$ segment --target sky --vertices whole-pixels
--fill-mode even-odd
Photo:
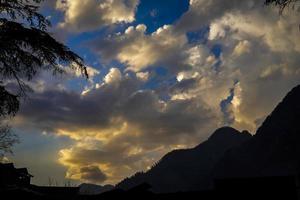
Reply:
[[[66,73],[62,75],[52,76],[51,72],[41,72],[29,83],[33,91],[28,98],[22,101],[20,111],[11,122],[14,131],[20,138],[20,143],[15,146],[13,155],[7,155],[7,159],[15,163],[16,167],[27,167],[30,173],[34,175],[32,182],[39,185],[47,185],[51,182],[62,186],[68,181],[75,185],[85,182],[97,184],[114,184],[139,171],[146,171],[166,153],[173,149],[193,147],[208,138],[215,129],[224,126],[231,126],[239,130],[249,130],[253,135],[265,118],[281,100],[289,90],[300,83],[300,51],[299,12],[288,8],[280,17],[277,7],[265,7],[262,0],[77,0],[46,0],[41,6],[41,12],[53,23],[49,31],[56,39],[66,44],[83,58],[88,69],[90,79],[86,79],[78,72],[66,68]]]

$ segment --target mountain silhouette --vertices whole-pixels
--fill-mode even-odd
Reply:
[[[274,176],[291,176],[299,174],[300,170],[300,91],[300,85],[290,91],[282,101],[266,119],[253,137],[242,145],[234,148],[228,151],[215,167],[214,174],[214,178],[251,177]]]
[[[149,183],[152,187],[152,192],[162,193],[166,193],[182,191],[189,191],[203,189],[203,190],[212,187],[212,178],[211,174],[214,167],[227,150],[243,143],[251,138],[251,134],[246,131],[241,132],[229,127],[224,127],[217,130],[210,136],[208,140],[191,149],[175,150],[167,154],[154,166],[148,171],[144,173],[140,172],[131,177],[124,180],[115,186],[119,188],[127,190],[143,183]]]
[[[83,183],[79,185],[79,193],[83,195],[92,195],[101,194],[101,193],[109,191],[114,189],[115,188],[111,185],[104,185],[104,186],[92,184],[84,183]]]
[[[191,149],[175,150],[167,154],[154,166],[146,172],[138,172],[134,176],[125,179],[115,186],[118,188],[127,190],[143,183],[149,183],[152,187],[152,192],[163,193],[212,189],[214,180],[219,180],[229,178],[237,178],[279,176],[293,176],[299,174],[300,168],[300,85],[290,91],[282,101],[266,119],[253,137],[248,131],[241,132],[229,127],[224,127],[217,130],[206,141]]]

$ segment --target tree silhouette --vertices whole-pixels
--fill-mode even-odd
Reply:
[[[300,1],[298,0],[265,0],[265,4],[268,5],[274,5],[278,7],[279,7],[280,14],[281,13],[282,13],[286,7],[290,5],[294,6],[297,1]]]
[[[12,146],[19,141],[17,136],[13,133],[10,131],[10,127],[6,125],[2,125],[0,128],[0,161],[2,160],[1,158],[3,158],[4,154],[8,153],[12,153]]]
[[[43,15],[38,12],[39,4],[44,0],[0,0],[0,118],[15,115],[19,108],[20,98],[25,96],[30,88],[26,82],[30,81],[39,71],[44,70],[52,71],[53,74],[64,73],[67,67],[81,71],[82,75],[88,78],[87,70],[83,63],[83,59],[75,53],[71,51],[68,47],[54,39],[46,30],[51,24]],[[16,85],[16,90],[9,90],[8,83]],[[7,138],[11,137],[6,126],[3,129]],[[4,140],[1,136],[0,139]],[[7,144],[12,144],[11,142]]]

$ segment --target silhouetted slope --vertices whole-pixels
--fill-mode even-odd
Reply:
[[[241,146],[234,148],[227,152],[222,160],[216,165],[214,175],[216,178],[237,177],[266,176],[294,175],[300,172],[300,86],[297,86],[292,90],[266,119],[255,135]]]
[[[241,133],[233,128],[226,127],[216,130],[209,139],[192,149],[180,150],[173,151],[167,154],[151,169],[145,173],[138,173],[132,177],[125,179],[116,186],[125,190],[146,182],[153,186],[153,192],[172,192],[181,191],[202,190],[211,188],[213,179],[241,177],[254,177],[294,175],[299,174],[300,170],[300,85],[292,90],[266,119],[253,138],[247,131]]]
[[[153,167],[145,173],[138,173],[135,175],[120,182],[116,187],[124,189],[129,189],[145,182],[149,183],[151,185],[154,192],[175,192],[179,191],[202,190],[210,188],[212,185],[211,172],[215,165],[228,149],[240,144],[251,138],[251,134],[247,132],[241,132],[229,127],[224,127],[215,131],[209,139],[192,149],[179,150],[175,150],[167,154]]]
[[[79,185],[79,193],[83,195],[93,195],[100,194],[104,192],[110,191],[111,190],[115,188],[111,185],[104,185],[104,186],[92,184],[84,183]]]

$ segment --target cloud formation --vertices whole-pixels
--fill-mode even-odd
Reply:
[[[94,78],[83,91],[73,91],[62,86],[57,89],[44,83],[42,87],[33,87],[37,92],[23,105],[14,123],[20,127],[32,128],[70,138],[74,141],[73,145],[60,150],[59,162],[68,168],[66,177],[78,180],[99,183],[115,183],[125,177],[138,171],[147,169],[165,153],[173,148],[190,147],[202,141],[216,128],[225,124],[240,129],[247,129],[253,132],[266,116],[289,90],[300,82],[300,40],[298,28],[300,14],[291,12],[279,17],[277,9],[262,6],[262,1],[254,0],[209,0],[191,0],[189,10],[173,25],[164,25],[152,33],[147,33],[147,27],[142,24],[127,27],[124,31],[111,34],[104,38],[98,38],[87,43],[88,47],[94,51],[105,66],[111,61],[117,61],[126,66],[111,66],[101,80]],[[59,8],[66,14],[61,26],[70,27],[77,31],[86,31],[110,24],[122,22],[129,22],[133,20],[137,1],[128,1],[107,1],[74,1],[69,0]],[[197,40],[190,41],[188,33],[208,28],[208,33]],[[168,76],[159,76],[150,69],[156,66],[164,67],[168,72]],[[115,8],[123,10],[112,17],[113,12],[106,16],[107,12]],[[95,77],[101,72],[91,68],[90,72]],[[220,55],[213,50],[216,45],[220,47]],[[100,16],[98,18],[89,19],[93,16]],[[153,86],[153,80],[159,83]],[[72,12],[77,9],[81,12]]]
[[[105,38],[99,38],[89,43],[91,48],[105,60],[117,60],[126,65],[128,70],[139,72],[151,66],[160,64],[170,68],[176,71],[185,66],[181,66],[182,62],[178,62],[183,55],[180,53],[187,41],[185,34],[177,34],[173,32],[174,27],[171,25],[165,25],[149,35],[145,32],[147,28],[144,24],[138,24],[140,25],[128,27],[123,33],[112,34]]]
[[[222,60],[224,68],[222,71],[227,71],[235,75],[235,79],[240,82],[235,87],[235,95],[232,102],[232,106],[236,126],[255,130],[262,120],[280,100],[286,92],[299,83],[299,64],[299,59],[297,55],[299,54],[299,33],[297,29],[299,16],[296,12],[282,17],[278,16],[277,10],[268,10],[264,7],[248,12],[231,13],[227,13],[220,18],[213,21],[211,25],[210,36],[211,41],[223,44]]]
[[[209,26],[213,20],[217,19],[221,17],[227,13],[236,13],[240,12],[247,13],[251,13],[252,11],[262,7],[264,2],[260,0],[246,0],[242,1],[236,0],[221,0],[223,1],[212,0],[208,1],[204,0],[190,0],[190,5],[189,9],[181,18],[176,25],[176,31],[182,32],[186,32],[198,30],[204,26]]]
[[[144,82],[134,75],[123,74],[116,68],[112,68],[104,78],[102,83],[98,83],[98,86],[84,94],[77,93],[66,90],[58,90],[46,91],[36,94],[22,108],[16,119],[16,126],[24,126],[35,127],[47,132],[72,138],[75,142],[74,146],[60,151],[60,163],[68,167],[67,177],[87,181],[89,176],[82,169],[90,169],[91,166],[98,167],[100,171],[104,173],[111,183],[119,180],[126,175],[128,176],[138,170],[146,169],[164,153],[173,148],[203,140],[217,123],[216,116],[205,104],[197,99],[171,100],[163,101],[153,90],[141,90],[140,88]]]
[[[98,166],[92,165],[87,165],[89,166],[79,167],[70,167],[67,172],[66,177],[66,178],[70,179],[81,180],[87,183],[98,183],[100,184],[104,182],[107,178],[105,174],[100,170]]]
[[[116,24],[121,23],[127,23],[135,21],[135,13],[139,0],[103,0],[99,1],[89,0],[56,0],[56,8],[64,13],[64,21],[59,24],[60,27],[66,29],[76,32],[80,32],[91,31],[99,29],[104,26]]]

